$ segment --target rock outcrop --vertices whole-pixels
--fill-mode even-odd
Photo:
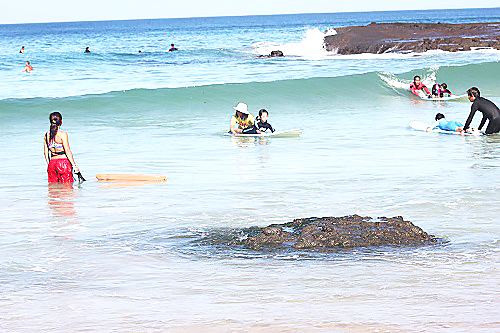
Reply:
[[[324,38],[324,46],[327,51],[333,51],[344,55],[349,54],[372,53],[377,54],[391,52],[424,52],[429,50],[458,51],[467,51],[473,48],[492,48],[500,50],[500,23],[492,23],[449,24],[435,23],[384,23],[380,24],[372,23],[367,26],[354,26],[338,28],[336,35],[329,35]]]
[[[376,219],[355,215],[351,216],[295,219],[294,221],[284,224],[271,225],[264,228],[252,228],[247,230],[250,234],[254,234],[243,241],[246,246],[253,249],[259,249],[273,247],[288,247],[296,249],[321,250],[321,249],[362,247],[386,245],[420,245],[437,243],[439,239],[426,233],[422,229],[410,222],[405,220],[400,216],[390,218],[382,217]]]

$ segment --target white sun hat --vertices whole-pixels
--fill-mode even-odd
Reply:
[[[247,115],[250,114],[248,110],[248,108],[247,104],[241,102],[235,107],[232,108],[235,109],[235,110]]]

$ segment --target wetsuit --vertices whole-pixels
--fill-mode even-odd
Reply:
[[[260,132],[264,133],[269,130],[272,134],[275,130],[268,122],[264,122],[260,121],[258,123],[257,121],[256,127]]]
[[[451,91],[447,89],[444,89],[438,86],[438,84],[434,84],[432,88],[432,94],[433,96],[437,96],[441,98],[443,97],[445,93],[451,95],[452,95]]]
[[[476,111],[482,111],[483,117],[478,128],[480,131],[485,124],[485,123],[488,118],[489,122],[485,132],[485,134],[491,134],[500,132],[500,111],[498,107],[494,103],[489,100],[482,97],[479,97],[474,100],[471,107],[471,111],[464,126],[464,131],[469,128]]]
[[[410,86],[410,89],[412,93],[418,96],[417,90],[423,90],[429,95],[431,94],[428,88],[426,87],[424,83],[420,82],[421,83],[417,86],[416,87],[415,82],[412,82]]]

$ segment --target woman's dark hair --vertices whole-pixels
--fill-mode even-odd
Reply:
[[[413,79],[415,82],[416,78],[422,79],[421,78],[421,77],[417,75],[416,76],[415,75]]]
[[[268,114],[268,111],[265,109],[260,109],[259,112],[259,117],[262,117],[263,112],[264,113]]]
[[[476,87],[472,87],[467,90],[468,97],[469,96],[473,96],[475,98],[479,98],[480,96],[480,92],[478,88]]]
[[[50,127],[50,131],[49,142],[54,140],[55,137],[57,133],[58,129],[62,122],[62,115],[58,112],[53,112],[49,115]]]
[[[437,113],[435,117],[435,119],[436,121],[442,119],[446,117],[441,113]]]
[[[442,83],[441,86],[445,89],[447,89],[447,84],[446,83]]]

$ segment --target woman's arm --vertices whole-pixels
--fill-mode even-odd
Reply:
[[[237,124],[237,121],[233,114],[231,119],[230,128],[231,133],[236,134],[241,133],[241,129],[237,128],[235,128]]]
[[[61,132],[60,134],[63,142],[63,146],[65,151],[65,153],[68,159],[72,165],[75,172],[79,172],[79,170],[74,160],[72,153],[70,149],[68,136],[67,132]]]
[[[49,153],[48,145],[47,140],[47,136],[45,133],[43,141],[44,143],[44,155],[47,165],[50,162]]]

